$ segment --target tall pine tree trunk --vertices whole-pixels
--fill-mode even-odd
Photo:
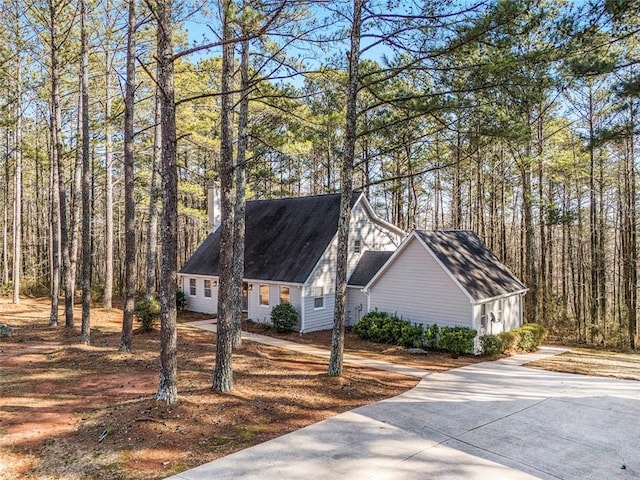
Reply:
[[[60,106],[60,76],[58,40],[57,14],[55,0],[49,0],[50,28],[49,46],[50,50],[51,74],[51,104],[50,108],[51,164],[51,267],[51,302],[50,325],[58,325],[58,310],[61,285],[61,264],[60,260],[61,252],[61,209],[60,184],[61,176],[58,168],[62,163],[61,115]]]
[[[16,105],[15,110],[16,114],[15,139],[14,143],[15,153],[15,177],[14,200],[13,249],[14,250],[13,263],[13,303],[17,304],[20,300],[20,280],[22,256],[22,88],[21,54],[18,52],[16,66]],[[18,40],[21,35],[17,34]]]
[[[233,262],[234,207],[235,199],[233,193],[233,131],[232,124],[233,104],[232,99],[233,55],[234,45],[231,40],[233,35],[230,16],[232,7],[232,0],[222,0],[222,53],[221,95],[220,99],[221,105],[220,119],[221,125],[220,169],[221,211],[221,233],[219,261],[219,287],[216,356],[213,383],[213,389],[218,392],[224,393],[233,389],[232,351],[233,333]]]
[[[347,104],[344,146],[341,185],[341,196],[338,231],[335,296],[334,319],[328,375],[333,376],[340,376],[343,370],[344,336],[345,322],[349,236],[349,229],[351,214],[351,199],[353,191],[352,181],[357,131],[357,119],[358,69],[360,54],[360,47],[362,16],[365,0],[353,0],[353,16],[350,35],[350,47],[348,71]]]
[[[176,161],[177,151],[174,84],[172,0],[161,0],[156,3],[157,38],[158,84],[161,94],[162,156],[162,190],[163,208],[161,229],[162,233],[162,257],[159,301],[161,309],[161,336],[160,369],[156,399],[171,404],[178,401],[177,380],[177,329],[176,320],[177,244],[177,165]]]
[[[82,129],[82,234],[83,241],[82,256],[82,305],[81,328],[81,343],[90,344],[90,314],[92,255],[91,229],[90,180],[91,176],[90,165],[89,94],[89,63],[88,44],[86,28],[86,0],[81,0],[80,6],[81,14],[81,63]]]
[[[113,168],[111,126],[110,127],[112,105],[110,81],[111,77],[110,67],[111,63],[111,53],[107,47],[105,55],[105,62],[107,66],[105,78],[105,124],[104,128],[105,140],[105,280],[103,296],[103,307],[107,309],[112,308],[113,286],[113,280],[114,274],[113,267],[114,245],[114,224],[113,201]]]
[[[135,0],[129,0],[127,48],[125,96],[124,141],[125,210],[125,289],[122,330],[120,350],[131,353],[133,332],[134,300],[135,295],[136,273],[135,265],[136,261],[135,217],[134,176],[134,114],[135,92],[135,37],[136,31]]]
[[[160,119],[160,92],[156,88],[155,110],[154,143],[151,170],[151,181],[149,199],[148,217],[147,238],[146,271],[145,298],[149,299],[154,296],[156,288],[156,271],[158,236],[158,199],[159,195],[158,180],[158,169],[161,159],[161,145],[162,141]]]
[[[245,233],[246,187],[246,153],[248,145],[248,134],[249,96],[250,92],[249,81],[249,43],[246,39],[242,44],[242,54],[240,71],[241,75],[241,84],[240,89],[242,93],[239,110],[238,129],[238,139],[235,170],[236,188],[233,245],[233,323],[234,329],[232,342],[235,349],[241,345],[241,330],[243,299],[244,256]]]

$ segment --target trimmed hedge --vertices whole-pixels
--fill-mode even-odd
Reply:
[[[441,349],[451,352],[454,357],[455,358],[463,354],[472,352],[474,348],[474,340],[477,334],[476,330],[466,327],[440,327],[439,344]]]
[[[536,350],[543,343],[546,336],[546,331],[544,327],[535,323],[527,323],[518,328],[505,332],[501,332],[499,336],[503,344],[502,352],[507,353],[532,352]]]
[[[498,355],[503,352],[503,343],[500,337],[496,335],[491,334],[488,334],[480,336],[480,342],[482,354],[493,357]]]
[[[395,315],[375,310],[366,314],[353,328],[353,332],[361,338],[379,343],[385,343],[410,347],[426,347],[432,350],[441,350],[451,352],[454,357],[474,351],[474,341],[477,335],[477,331],[467,327],[440,327],[435,324],[424,327],[420,324],[414,324]],[[528,323],[518,328],[496,335],[488,334],[480,337],[480,345],[482,353],[489,356],[495,356],[504,353],[510,354],[514,353],[535,351],[544,341],[547,332],[540,324]]]
[[[529,331],[533,335],[536,348],[541,345],[544,341],[546,337],[546,329],[542,325],[535,323],[526,323],[519,328],[524,331]]]
[[[514,353],[518,352],[518,347],[520,340],[520,335],[519,330],[515,329],[497,334],[502,342],[502,352],[507,354]]]
[[[416,324],[415,325],[395,315],[391,315],[386,312],[380,312],[376,310],[368,313],[361,318],[353,328],[354,333],[363,339],[370,340],[374,342],[405,346],[406,347],[421,347],[423,344],[424,331],[422,325]]]
[[[440,350],[439,339],[439,328],[437,324],[426,326],[424,334],[424,342],[427,347],[433,350]]]
[[[273,325],[277,331],[282,332],[292,331],[296,325],[298,320],[298,313],[294,307],[289,303],[283,303],[275,306],[272,310],[270,316]]]

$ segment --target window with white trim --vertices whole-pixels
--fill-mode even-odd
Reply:
[[[211,284],[211,280],[209,279],[205,279],[204,282],[204,297],[211,298],[212,294]]]
[[[260,306],[269,306],[269,285],[267,284],[262,284],[259,287]]]
[[[314,303],[314,309],[320,309],[324,308],[324,288],[322,287],[314,287],[313,291]]]
[[[281,286],[280,289],[280,304],[286,303],[290,303],[290,288],[287,286]]]
[[[354,253],[360,253],[361,251],[361,241],[360,239],[356,239],[355,241],[354,239]]]
[[[189,292],[190,296],[196,296],[197,292],[196,285],[196,279],[194,278],[190,278],[189,281]]]

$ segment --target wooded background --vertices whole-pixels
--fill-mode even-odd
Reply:
[[[541,322],[557,340],[635,348],[637,340],[638,247],[637,164],[640,2],[630,0],[585,3],[513,0],[481,2],[364,2],[358,80],[354,188],[364,190],[379,215],[404,229],[473,229],[530,289],[526,299],[526,319]],[[50,296],[60,268],[64,292],[82,291],[79,265],[87,265],[91,297],[109,307],[113,297],[123,295],[125,280],[125,125],[127,41],[135,38],[133,144],[136,253],[131,256],[139,295],[154,295],[159,280],[161,192],[158,72],[156,45],[157,10],[162,2],[125,0],[0,0],[0,285],[6,294]],[[220,175],[222,45],[231,45],[235,148],[245,148],[247,199],[321,194],[340,190],[346,114],[349,2],[253,1],[183,3],[174,8],[174,54],[178,176],[178,264],[182,265],[207,234],[206,187]],[[222,41],[220,5],[233,8],[234,40]],[[133,23],[127,16],[130,5],[136,6]],[[243,58],[248,78],[241,79]]]

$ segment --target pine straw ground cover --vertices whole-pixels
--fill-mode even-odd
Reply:
[[[207,318],[196,314],[181,314],[179,328],[179,404],[167,406],[154,400],[158,371],[159,332],[135,333],[133,354],[118,353],[122,311],[92,309],[92,346],[78,345],[79,329],[47,328],[50,305],[47,300],[24,299],[20,305],[13,305],[5,298],[0,298],[0,322],[14,327],[14,336],[0,340],[0,478],[4,480],[159,479],[292,431],[350,409],[404,392],[416,384],[416,379],[385,372],[347,367],[341,379],[326,376],[326,361],[248,342],[234,356],[236,389],[229,395],[215,395],[210,389],[215,347],[215,335],[184,324],[189,321]],[[473,357],[454,359],[442,354],[410,356],[401,348],[364,342],[347,331],[346,343],[348,352],[439,371],[457,367],[480,360]],[[626,357],[623,363],[611,359],[609,352],[598,352],[606,359],[599,363],[591,358],[589,370],[581,373],[607,374],[625,367],[638,371],[638,354]],[[331,339],[327,331],[311,334],[277,334],[291,340],[325,347]],[[568,370],[576,363],[572,356],[555,356],[556,362],[547,368]],[[262,325],[247,324],[248,329],[266,334],[276,334]],[[79,325],[80,312],[75,313]]]
[[[50,306],[47,300],[24,300],[18,306],[0,298],[0,323],[9,324],[13,329],[13,337],[0,339],[0,479],[11,479],[158,479],[303,427],[352,408],[402,393],[417,384],[416,379],[391,373],[347,367],[343,378],[334,378],[326,376],[326,361],[248,342],[234,356],[235,390],[229,395],[216,395],[210,390],[215,347],[215,335],[181,323],[179,327],[179,403],[169,406],[153,400],[158,374],[159,333],[135,332],[133,354],[118,353],[122,311],[92,309],[92,346],[79,345],[80,310],[76,311],[76,328],[69,331],[63,327],[47,327]],[[180,322],[204,318],[187,313]]]

